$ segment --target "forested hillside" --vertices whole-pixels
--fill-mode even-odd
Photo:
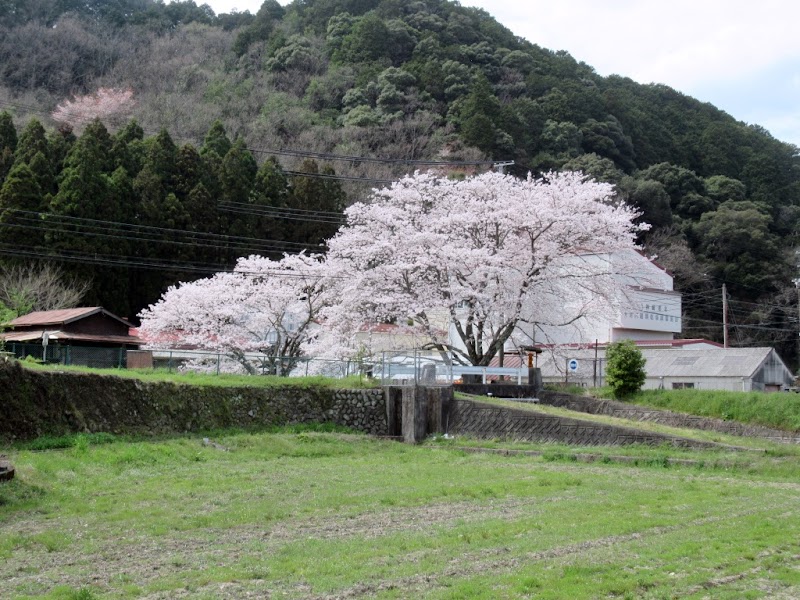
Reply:
[[[797,148],[663,85],[641,85],[620,76],[601,77],[587,64],[516,37],[485,12],[442,0],[296,0],[286,7],[267,0],[257,14],[220,15],[191,1],[163,4],[150,0],[6,0],[0,4],[0,187],[1,248],[6,257],[57,255],[75,260],[70,269],[93,280],[92,301],[129,317],[157,298],[166,285],[230,265],[236,254],[317,249],[338,224],[341,209],[376,185],[416,169],[436,168],[457,176],[487,170],[491,161],[514,161],[513,174],[572,168],[617,185],[619,199],[637,206],[653,227],[641,243],[675,274],[688,316],[684,336],[722,339],[722,283],[730,290],[733,344],[776,344],[786,358],[795,358],[798,327],[795,279],[800,194]]]

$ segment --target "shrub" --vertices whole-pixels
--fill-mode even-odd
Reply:
[[[611,388],[616,398],[624,398],[639,391],[644,383],[646,377],[645,368],[646,361],[641,352],[630,339],[610,344],[607,350],[606,382]]]

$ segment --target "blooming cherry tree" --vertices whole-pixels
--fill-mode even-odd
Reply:
[[[333,299],[323,313],[326,324],[347,336],[367,322],[390,322],[425,331],[434,347],[469,365],[489,365],[521,322],[553,323],[572,322],[601,308],[598,298],[612,298],[615,284],[608,261],[592,258],[635,248],[635,233],[645,227],[632,222],[637,215],[632,209],[614,200],[612,186],[588,180],[579,173],[552,173],[541,179],[519,179],[493,172],[457,182],[430,174],[417,173],[374,193],[370,202],[353,204],[346,212],[347,223],[328,244],[327,267]]]
[[[132,89],[99,88],[95,93],[76,97],[71,100],[66,100],[57,106],[51,116],[55,122],[67,123],[73,126],[82,126],[96,118],[105,121],[120,117],[124,117],[128,115],[135,104]]]
[[[178,344],[223,353],[250,374],[266,372],[270,374],[287,375],[296,364],[315,334],[315,320],[321,307],[324,284],[319,257],[302,254],[284,257],[280,262],[257,256],[239,259],[233,272],[218,273],[208,278],[171,287],[158,302],[140,313],[141,321],[140,334],[150,347],[172,347]],[[255,355],[260,355],[261,364],[254,364]]]

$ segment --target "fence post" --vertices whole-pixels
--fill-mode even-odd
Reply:
[[[169,351],[168,364],[168,372],[171,373],[172,371],[172,356],[173,354],[171,350]]]
[[[120,369],[122,368],[123,356],[123,347],[120,347],[118,354],[118,368]]]
[[[220,374],[220,366],[221,358],[219,353],[218,352],[217,356],[216,375],[219,376]]]

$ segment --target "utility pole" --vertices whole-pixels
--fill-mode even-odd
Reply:
[[[497,170],[501,174],[505,174],[505,168],[515,165],[515,161],[494,161],[492,168]]]
[[[722,288],[723,312],[723,326],[724,348],[728,348],[728,305],[727,296],[726,285],[727,284],[723,283]]]
[[[796,286],[798,293],[798,330],[799,328],[798,335],[798,361],[800,364],[800,279],[795,279],[794,282]],[[800,367],[799,370],[800,372]]]

